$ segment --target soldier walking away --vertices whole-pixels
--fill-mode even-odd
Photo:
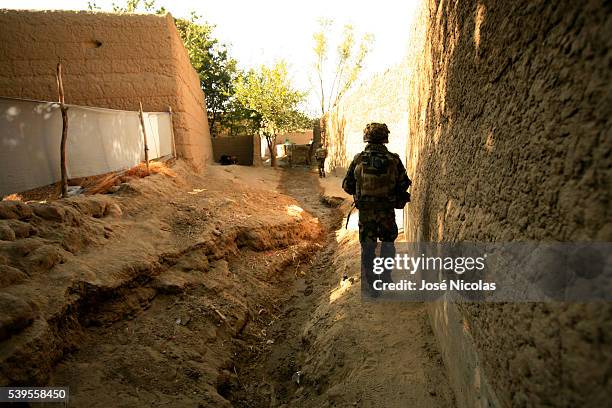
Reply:
[[[349,167],[343,182],[343,189],[349,194],[353,195],[355,205],[359,212],[359,238],[361,246],[361,268],[362,290],[374,298],[380,294],[373,288],[373,284],[376,279],[380,279],[384,282],[391,282],[391,270],[385,270],[379,278],[373,272],[373,265],[378,238],[381,242],[380,257],[395,257],[395,247],[394,242],[398,235],[398,229],[395,219],[394,208],[402,209],[410,199],[410,195],[407,191],[411,184],[411,180],[407,176],[405,168],[398,155],[389,151],[385,145],[388,141],[389,131],[386,124],[376,123],[370,123],[365,127],[363,140],[368,143],[364,150],[356,155]]]
[[[320,146],[316,149],[315,153],[315,157],[318,163],[319,178],[320,177],[325,177],[325,171],[324,167],[325,163],[325,160],[327,156],[327,149],[322,146]]]

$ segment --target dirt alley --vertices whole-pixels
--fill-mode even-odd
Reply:
[[[315,174],[305,169],[212,168],[208,180],[179,167],[179,181],[158,176],[154,183],[140,180],[126,196],[116,198],[124,214],[105,228],[113,230],[113,243],[92,246],[60,265],[67,269],[75,262],[86,263],[89,256],[106,271],[120,258],[128,264],[129,278],[113,280],[113,285],[79,280],[78,300],[63,308],[60,316],[71,324],[57,325],[49,336],[58,338],[47,347],[55,352],[34,357],[16,353],[22,361],[46,360],[37,376],[17,370],[5,371],[19,382],[31,377],[44,384],[70,386],[71,406],[106,407],[184,406],[189,407],[229,406],[246,407],[292,406],[301,407],[353,406],[364,407],[452,407],[454,402],[423,304],[362,303],[359,288],[359,247],[355,230],[345,230],[342,218],[348,205],[335,177],[319,182]],[[140,247],[134,243],[147,237],[167,243]],[[26,329],[12,340],[17,351],[20,337],[32,336]],[[150,190],[155,190],[159,205],[152,209]]]

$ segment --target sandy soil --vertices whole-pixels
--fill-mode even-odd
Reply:
[[[342,218],[348,207],[336,177],[321,180],[305,169],[269,169],[234,166],[208,168],[205,175],[194,174],[184,163],[176,163],[177,178],[156,175],[124,185],[116,194],[78,197],[43,205],[5,205],[0,210],[2,224],[18,232],[13,239],[0,241],[0,266],[4,271],[0,291],[0,302],[11,305],[0,321],[0,383],[69,385],[72,407],[222,406],[256,407],[279,406],[442,407],[454,405],[423,305],[362,303],[359,288],[359,248],[354,228],[345,231]]]
[[[324,248],[316,254],[307,274],[317,277],[313,281],[313,293],[296,293],[291,299],[283,315],[269,328],[269,335],[277,340],[266,354],[254,356],[247,352],[242,358],[242,368],[251,386],[244,390],[236,389],[233,395],[234,405],[246,407],[286,406],[307,407],[349,406],[366,407],[453,407],[454,402],[423,304],[409,303],[374,303],[362,301],[359,283],[359,250],[356,213],[352,216],[348,231],[344,228],[349,205],[348,197],[340,188],[341,180],[334,176],[319,181],[325,196],[346,200],[340,207],[341,219],[336,219],[326,234]],[[317,215],[317,209],[309,206],[308,197],[290,188],[289,193],[300,201],[304,208]]]

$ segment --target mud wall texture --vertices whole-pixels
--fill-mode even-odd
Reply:
[[[360,148],[361,130],[366,123],[380,120],[391,126],[391,151],[405,144],[407,172],[413,181],[412,200],[405,211],[405,228],[407,241],[612,241],[610,194],[612,133],[612,94],[610,68],[612,61],[612,6],[603,0],[580,2],[569,1],[549,2],[543,0],[514,2],[499,0],[464,1],[423,0],[409,43],[406,64],[393,69],[351,93],[327,119],[329,166],[342,169]],[[607,405],[612,359],[612,307],[608,304],[470,304],[460,306],[440,301],[430,305],[430,317],[459,407],[600,406]]]
[[[300,145],[303,144],[308,144],[312,141],[313,137],[313,131],[297,131],[285,133],[277,136],[277,144],[284,144],[287,140],[292,143]]]
[[[328,114],[326,122],[326,141],[328,149],[327,170],[336,170],[339,174],[346,169],[355,155],[363,149],[363,130],[367,124],[373,122],[386,123],[390,131],[388,149],[403,156],[406,147],[407,133],[407,117],[409,77],[407,63],[402,63],[365,81],[345,96],[337,107]]]
[[[171,15],[166,16],[62,11],[26,11],[0,10],[0,96],[51,101],[58,100],[55,73],[58,60],[62,60],[66,103],[136,111],[141,100],[145,111],[168,111],[168,107],[172,107],[177,153],[200,167],[213,158],[206,113],[204,96],[199,85],[199,79],[192,67]]]
[[[212,138],[212,143],[214,155],[214,161],[219,162],[222,155],[236,156],[237,164],[242,165],[252,165],[254,160],[254,146],[253,135],[242,135],[238,136],[217,137]]]
[[[516,2],[490,0],[457,2],[426,0],[412,36],[408,119],[409,135],[407,154],[408,171],[413,181],[413,202],[408,206],[406,221],[408,240],[443,241],[610,241],[612,237],[610,202],[612,99],[610,68],[612,60],[612,12],[609,1]],[[609,368],[612,363],[612,309],[609,304],[470,304],[459,307],[441,302],[431,307],[431,316],[460,406],[603,406],[609,397]]]

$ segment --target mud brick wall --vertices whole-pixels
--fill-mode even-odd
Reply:
[[[254,135],[241,135],[239,136],[216,137],[212,139],[212,143],[214,155],[214,161],[219,162],[222,155],[236,156],[239,165],[253,165],[254,159]]]
[[[612,23],[610,3],[602,1],[441,1],[427,0],[414,30],[410,51],[409,136],[407,153],[408,171],[413,180],[413,201],[407,208],[406,227],[409,240],[444,241],[611,241],[610,191],[612,132],[612,93],[610,71],[612,59]],[[612,307],[608,304],[470,304],[459,308],[441,302],[431,306],[431,316],[460,406],[605,406],[609,400],[609,370],[612,363]]]
[[[471,1],[424,0],[412,31],[406,63],[370,81],[347,96],[327,120],[330,166],[342,169],[361,147],[361,130],[370,120],[390,123],[392,147],[405,145],[407,172],[413,181],[412,200],[404,214],[407,241],[612,241],[612,218],[610,213],[612,126],[612,92],[610,70],[612,62],[612,7],[608,1],[517,1],[491,0]],[[461,306],[443,302],[430,304],[430,317],[460,407],[608,406],[612,342],[612,307],[608,304],[473,304]]]
[[[190,65],[188,56],[170,14],[164,16],[63,11],[26,11],[0,10],[0,95],[18,98],[53,101],[58,99],[55,75],[57,61],[61,59],[64,72],[64,85],[67,103],[126,110],[138,110],[140,99],[145,111],[166,111],[172,106],[177,153],[199,167],[213,159],[204,99],[197,74]]]
[[[309,153],[312,147],[308,144],[304,144],[300,145],[298,144],[294,144],[289,146],[289,150],[290,160],[292,165],[304,165],[309,164]]]

